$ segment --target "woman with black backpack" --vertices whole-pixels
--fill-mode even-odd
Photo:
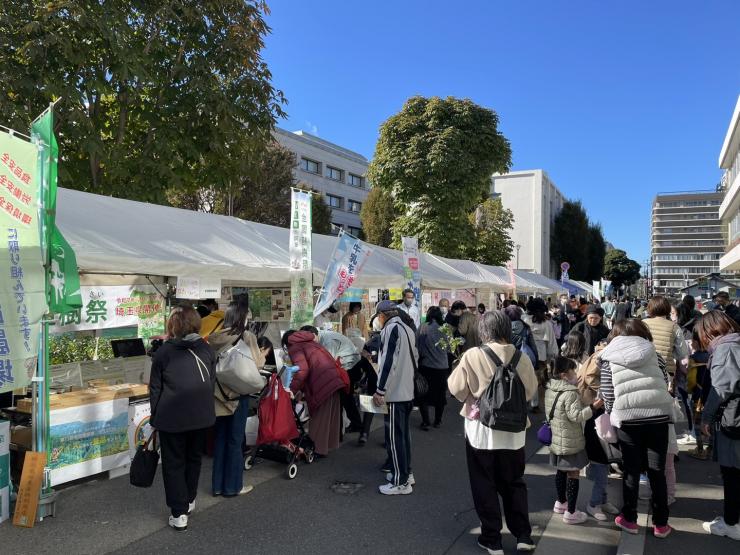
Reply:
[[[719,463],[724,484],[724,514],[710,522],[703,523],[704,530],[718,536],[725,536],[740,541],[740,326],[731,318],[721,311],[713,310],[704,315],[696,326],[701,344],[710,354],[709,370],[711,374],[712,386],[702,417],[702,427],[705,435],[714,434],[714,460]]]
[[[481,534],[478,539],[478,544],[492,554],[503,554],[501,534],[502,524],[501,508],[498,497],[502,497],[506,521],[510,531],[516,537],[518,551],[531,551],[536,548],[531,538],[531,526],[529,521],[527,490],[524,480],[526,430],[510,432],[489,427],[481,421],[481,400],[489,386],[518,353],[511,342],[511,322],[502,310],[484,313],[479,323],[479,331],[483,346],[467,350],[448,379],[449,391],[464,404],[461,414],[464,418],[467,460],[472,493],[476,510],[481,522]],[[522,417],[526,425],[526,404],[537,392],[537,379],[531,362],[527,356],[518,356],[519,360],[514,370],[523,384],[526,399],[522,401]],[[490,349],[501,365],[485,350]]]

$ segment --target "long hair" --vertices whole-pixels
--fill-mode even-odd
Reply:
[[[247,327],[248,314],[249,310],[248,302],[232,301],[228,306],[224,315],[224,319],[223,326],[225,330],[228,330],[231,335],[243,335]]]
[[[527,302],[526,307],[527,313],[530,314],[534,323],[543,323],[546,319],[547,306],[543,300],[539,298],[532,298]]]
[[[576,331],[571,331],[567,337],[566,343],[562,353],[564,357],[577,360],[581,358],[586,351],[586,340],[583,333]]]

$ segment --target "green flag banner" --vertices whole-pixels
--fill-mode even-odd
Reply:
[[[50,270],[51,274],[50,283],[51,288],[49,301],[50,311],[56,314],[63,314],[82,307],[82,301],[78,269],[74,252],[55,224],[52,230],[50,243],[51,266]]]
[[[58,147],[53,130],[53,110],[50,108],[40,116],[32,123],[31,130],[32,135],[37,135],[42,142],[46,145],[45,152],[46,158],[43,162],[42,184],[41,184],[45,199],[44,205],[46,210],[45,221],[47,239],[51,236],[52,230],[55,226],[55,222],[57,191],[57,175]]]
[[[45,282],[39,221],[39,177],[36,146],[10,133],[0,131],[0,393],[26,386],[35,373],[38,353],[41,321],[46,309]]]

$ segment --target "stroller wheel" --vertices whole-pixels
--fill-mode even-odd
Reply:
[[[287,468],[286,470],[286,474],[287,478],[291,480],[295,478],[298,472],[298,468],[296,464],[295,463],[291,463]]]
[[[307,449],[304,454],[306,463],[309,464],[313,463],[315,459],[315,455],[313,449]]]
[[[252,455],[250,455],[246,457],[244,465],[244,469],[247,470],[251,469],[253,465],[254,461],[254,459]]]

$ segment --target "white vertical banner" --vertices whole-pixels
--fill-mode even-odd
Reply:
[[[599,300],[600,302],[601,298],[600,281],[593,280],[592,283],[592,289],[593,289],[592,293],[595,300]]]
[[[408,288],[414,291],[417,303],[421,306],[421,289],[420,284],[421,280],[420,257],[417,237],[402,237],[402,249],[403,253],[404,289]]]
[[[304,325],[313,324],[313,295],[312,272],[312,230],[311,193],[293,189],[291,196],[291,221],[289,242],[291,289],[291,328],[297,329]]]

